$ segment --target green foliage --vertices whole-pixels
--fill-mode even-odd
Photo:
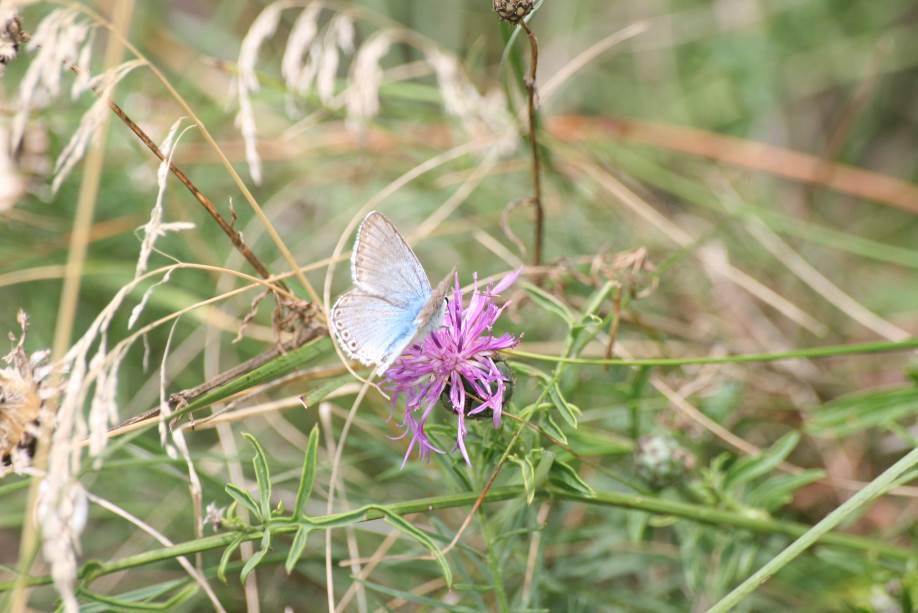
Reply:
[[[174,410],[162,440],[156,418],[111,434],[108,447],[74,475],[87,490],[145,522],[175,544],[153,541],[140,525],[93,505],[82,537],[76,593],[82,611],[213,609],[206,590],[174,562],[180,556],[198,567],[224,609],[241,609],[250,577],[264,611],[326,602],[326,556],[338,607],[389,610],[402,606],[451,611],[678,611],[733,607],[737,610],[915,610],[915,462],[901,461],[918,443],[914,338],[892,341],[915,331],[918,257],[913,185],[918,178],[914,110],[918,56],[912,2],[856,3],[838,1],[727,3],[704,0],[540,2],[528,22],[540,44],[538,136],[546,212],[544,258],[503,295],[511,301],[493,332],[523,335],[519,353],[502,356],[513,372],[513,397],[498,428],[491,417],[465,420],[470,467],[455,449],[456,417],[438,405],[429,414],[429,436],[444,453],[402,465],[401,410],[372,387],[349,413],[362,383],[344,369],[326,330],[325,284],[331,301],[348,287],[346,227],[368,202],[397,221],[433,280],[455,266],[464,285],[532,261],[533,232],[525,82],[531,54],[525,31],[497,21],[488,3],[361,0],[348,7],[354,46],[321,30],[339,19],[326,7],[313,46],[335,45],[334,97],[287,86],[280,66],[300,9],[288,8],[259,50],[252,104],[264,167],[262,184],[251,182],[235,117],[239,50],[248,27],[268,2],[135,3],[128,38],[163,74],[187,108],[145,67],[120,82],[112,97],[156,142],[179,115],[197,114],[223,152],[218,155],[200,128],[186,133],[173,159],[286,289],[255,299],[266,288],[228,238],[173,176],[167,181],[163,222],[193,222],[193,229],[159,235],[149,269],[183,263],[164,279],[164,268],[128,292],[101,340],[108,349],[131,340],[111,383],[111,414],[127,420],[169,401]],[[0,157],[0,317],[13,332],[20,306],[31,316],[27,350],[50,348],[71,322],[59,304],[86,181],[83,162],[53,195],[47,170],[87,113],[93,94],[58,98],[35,110],[12,164],[27,173],[28,193],[7,209],[5,157]],[[103,165],[69,345],[134,277],[139,243],[155,197],[157,159],[116,119],[103,146]],[[16,558],[29,516],[30,478],[10,474],[0,485],[0,609],[23,576],[36,611],[62,607],[48,569]],[[0,134],[6,136],[32,54],[21,52],[0,81]],[[378,93],[354,60],[389,27],[398,43],[381,57]],[[80,406],[88,412],[109,362],[90,353]],[[650,436],[671,442],[659,474],[641,470],[641,445]],[[493,126],[504,126],[520,146],[497,157],[464,143],[487,143]],[[438,74],[424,59],[435,46],[457,58],[456,70]],[[225,167],[214,164],[224,154],[262,209],[256,215]],[[323,299],[297,312],[291,299],[313,300],[291,270],[296,264]],[[350,115],[356,100],[380,100],[380,113],[362,123]],[[195,471],[162,444],[181,429]],[[647,29],[624,44],[605,45],[632,20]],[[107,28],[99,27],[90,73],[100,75]],[[32,33],[50,5],[23,8],[23,24]],[[9,414],[8,371],[0,372],[0,420]],[[252,359],[260,365],[216,383],[213,376]],[[504,116],[475,115],[501,106],[491,89],[509,99]],[[262,221],[267,218],[294,260],[289,262]],[[128,330],[130,312],[146,300],[138,325]],[[334,472],[336,500],[324,514]]]
[[[807,430],[815,435],[841,437],[879,427],[890,427],[901,422],[906,423],[913,421],[918,412],[918,387],[909,386],[898,388],[858,393],[836,399],[818,408],[807,422]]]
[[[295,501],[292,513],[294,517],[298,517],[305,512],[305,505],[312,493],[317,472],[318,456],[318,439],[319,435],[318,424],[311,431],[308,439],[307,448],[305,452],[303,466]]]

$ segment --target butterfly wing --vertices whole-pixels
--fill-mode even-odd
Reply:
[[[406,307],[383,297],[369,294],[359,288],[355,288],[341,296],[332,309],[331,322],[339,344],[351,358],[355,359],[366,365],[377,365],[377,372],[382,373],[394,362],[415,336],[418,328],[417,313],[424,305]]]
[[[383,214],[373,210],[365,218],[358,231],[351,260],[351,272],[355,287],[371,295],[381,296],[399,304],[420,308],[430,297],[431,287],[428,277],[416,256],[394,225]]]
[[[428,277],[414,253],[392,223],[379,212],[373,211],[366,216],[359,228],[351,260],[351,271],[355,288],[340,297],[331,312],[332,326],[340,345],[350,357],[368,365],[377,365],[377,372],[384,372],[419,333],[425,335],[442,321],[442,310],[430,306],[432,299],[442,303],[442,297],[433,297]]]

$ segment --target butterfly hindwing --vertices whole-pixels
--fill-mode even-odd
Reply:
[[[416,316],[423,304],[411,305],[407,308],[381,297],[368,294],[359,288],[355,288],[341,296],[335,304],[331,314],[331,322],[339,344],[350,357],[368,365],[379,365],[379,371],[383,372],[398,356],[410,342],[417,332]]]

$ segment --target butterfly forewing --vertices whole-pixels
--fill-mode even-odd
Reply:
[[[375,211],[368,214],[360,226],[351,261],[351,269],[354,285],[369,295],[379,296],[406,307],[426,302],[430,297],[431,285],[423,268],[415,255],[393,224],[383,215]]]

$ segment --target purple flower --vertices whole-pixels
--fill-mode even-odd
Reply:
[[[453,294],[448,303],[442,327],[434,331],[421,342],[408,348],[386,372],[387,388],[393,392],[393,404],[403,395],[406,400],[404,419],[405,436],[412,436],[402,465],[417,446],[420,457],[429,459],[431,451],[444,453],[432,445],[425,432],[425,426],[434,408],[443,394],[457,417],[457,445],[466,462],[470,464],[464,438],[467,433],[466,418],[480,416],[490,409],[494,427],[500,426],[505,393],[510,383],[507,374],[499,369],[494,356],[495,352],[517,346],[518,339],[508,334],[497,337],[490,335],[492,327],[506,306],[495,306],[493,299],[515,282],[520,273],[520,269],[507,275],[494,287],[480,291],[476,284],[467,307],[463,306],[462,296],[457,273]]]

